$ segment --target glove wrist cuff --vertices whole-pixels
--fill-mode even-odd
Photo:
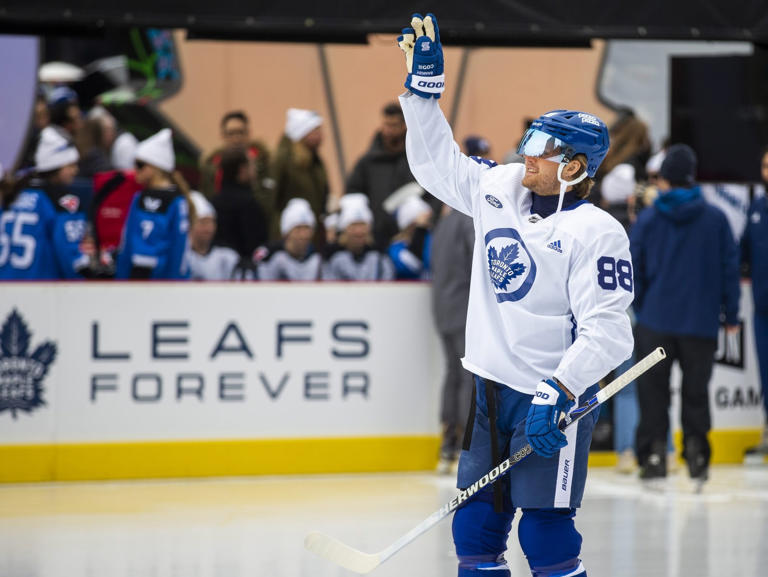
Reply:
[[[416,74],[410,74],[407,83],[408,88],[421,92],[432,94],[440,94],[443,92],[445,83],[445,76],[444,74],[432,76],[420,76]]]

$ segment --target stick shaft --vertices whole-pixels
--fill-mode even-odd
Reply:
[[[511,468],[533,452],[529,443],[487,473],[467,489],[459,492],[454,498],[380,553],[382,562],[453,512],[465,501],[480,489],[495,482]],[[560,423],[559,428],[563,431],[591,412],[661,360],[666,357],[664,350],[659,347],[603,388],[586,402],[566,416]]]
[[[304,546],[313,552],[355,572],[367,573],[379,565],[449,515],[481,489],[495,482],[513,466],[521,461],[533,452],[530,444],[526,443],[524,447],[514,453],[466,489],[459,492],[453,499],[379,553],[369,554],[354,549],[329,536],[317,533],[309,534]],[[591,412],[632,381],[667,356],[663,349],[659,347],[605,387],[583,404],[572,411],[560,421],[559,429],[566,429]]]

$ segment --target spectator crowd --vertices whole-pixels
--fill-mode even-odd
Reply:
[[[324,119],[316,111],[287,108],[284,132],[274,150],[252,136],[250,120],[243,111],[228,111],[220,121],[221,145],[201,160],[195,191],[177,169],[173,133],[167,127],[139,142],[130,132],[122,131],[109,111],[98,105],[83,115],[75,92],[61,86],[36,101],[32,138],[20,166],[0,174],[0,280],[109,279],[161,279],[215,281],[378,281],[435,279],[435,315],[448,361],[442,410],[443,435],[441,468],[447,472],[456,462],[472,388],[471,380],[458,362],[464,350],[464,327],[473,236],[471,218],[448,210],[415,183],[405,152],[406,125],[398,102],[386,104],[368,150],[354,163],[339,201],[333,201],[322,154]],[[611,213],[629,232],[633,268],[612,270],[610,279],[634,290],[636,297],[630,317],[636,319],[636,351],[639,357],[663,342],[669,357],[662,367],[647,374],[638,392],[632,386],[616,399],[615,444],[623,471],[633,470],[638,458],[644,478],[664,477],[670,464],[669,370],[674,359],[682,365],[683,452],[693,478],[706,478],[711,451],[707,439],[710,423],[707,388],[722,315],[729,337],[738,334],[739,264],[754,277],[755,327],[764,398],[768,404],[768,265],[766,197],[757,197],[750,209],[742,248],[719,209],[706,203],[695,181],[696,153],[683,143],[653,151],[647,128],[630,110],[622,112],[611,128],[611,148],[596,176],[591,201]],[[481,136],[469,136],[462,149],[468,156],[490,157],[490,144]],[[762,177],[768,183],[768,148],[762,156]],[[755,451],[768,455],[768,431]],[[506,155],[514,163],[522,158]]]

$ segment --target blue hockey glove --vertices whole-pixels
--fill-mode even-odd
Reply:
[[[567,440],[564,434],[558,427],[561,415],[567,413],[574,404],[563,390],[551,379],[546,379],[539,383],[526,419],[525,431],[527,439],[535,453],[541,456],[549,458],[556,454],[559,450],[567,445]]]
[[[397,41],[406,58],[407,78],[404,86],[415,94],[424,98],[439,98],[444,89],[444,59],[436,18],[430,13],[423,20],[420,14],[413,14],[410,28],[404,28]]]

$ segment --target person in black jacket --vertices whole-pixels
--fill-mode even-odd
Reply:
[[[681,388],[682,405],[683,451],[691,478],[700,482],[707,481],[711,450],[707,437],[711,425],[708,386],[712,372],[721,314],[725,314],[728,337],[738,336],[738,316],[740,292],[738,250],[731,228],[722,212],[706,202],[695,182],[696,158],[694,151],[685,144],[670,146],[661,168],[658,183],[659,195],[654,204],[641,213],[630,234],[630,246],[634,268],[635,309],[637,317],[636,353],[640,359],[657,346],[663,346],[668,357],[638,379],[640,417],[637,433],[637,454],[642,478],[647,480],[666,477],[666,452],[669,423],[670,386],[669,381],[672,363],[677,359],[683,374]]]
[[[256,198],[251,187],[252,177],[250,173],[252,166],[244,149],[233,149],[221,153],[220,168],[222,176],[221,191],[211,200],[217,215],[217,231],[213,244],[233,248],[240,256],[242,262],[250,262],[256,249],[268,241],[268,223],[261,205]]]
[[[384,201],[396,190],[406,184],[415,180],[409,168],[405,150],[405,141],[406,127],[402,111],[398,103],[389,103],[382,109],[382,124],[376,133],[368,150],[357,162],[347,181],[346,192],[351,193],[361,192],[367,196],[373,213],[375,243],[380,249],[388,246],[393,236],[398,233],[398,228],[393,216],[384,209]]]

